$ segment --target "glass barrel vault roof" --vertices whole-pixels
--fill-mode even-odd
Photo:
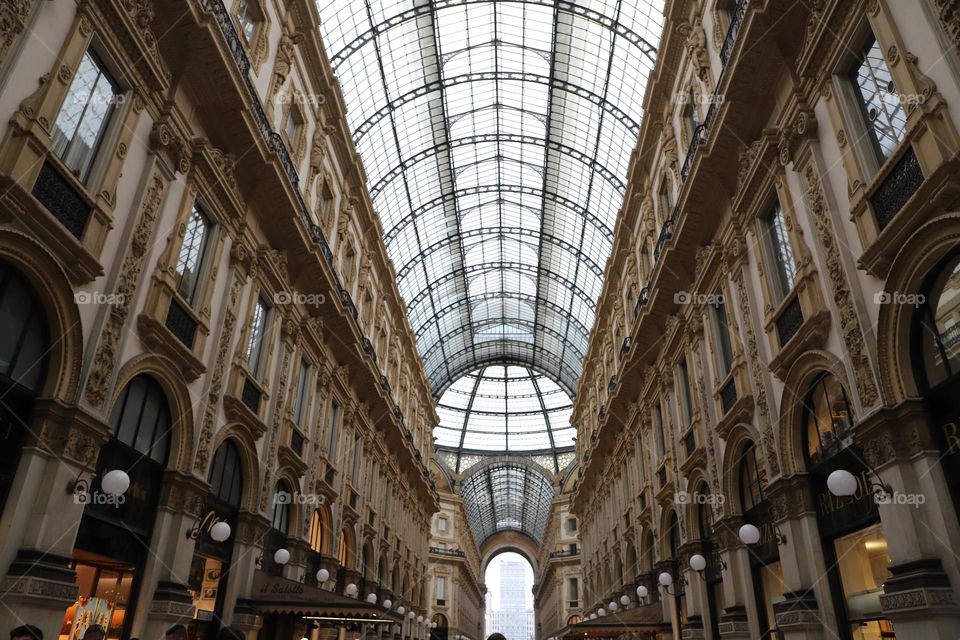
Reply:
[[[550,471],[557,473],[562,468],[555,458],[557,451],[573,449],[575,430],[569,423],[572,407],[570,397],[550,378],[525,367],[491,365],[463,376],[446,389],[437,406],[440,423],[433,431],[438,449],[455,449],[457,456],[453,471],[461,472],[460,455],[467,454],[519,453],[529,455],[545,453],[555,456]]]
[[[662,25],[662,0],[318,0],[322,35],[347,106],[347,119],[366,170],[371,197],[383,224],[388,251],[397,268],[398,282],[435,397],[460,377],[489,363],[522,365],[547,373],[571,396],[580,376],[617,214],[623,199],[628,162],[639,132],[646,79],[652,67]]]

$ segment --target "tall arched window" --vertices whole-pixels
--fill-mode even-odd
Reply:
[[[224,503],[238,510],[240,506],[242,487],[242,474],[239,453],[235,444],[228,439],[219,446],[215,453],[211,466],[209,477],[210,488],[211,494]]]
[[[338,560],[341,566],[346,567],[352,567],[354,556],[353,545],[353,539],[352,534],[348,528],[343,528],[340,533],[338,549]]]
[[[309,536],[309,540],[310,548],[315,552],[321,554],[325,552],[327,546],[328,530],[329,525],[327,525],[325,518],[319,509],[313,511]]]
[[[741,456],[738,475],[740,493],[741,509],[744,514],[758,505],[766,499],[764,492],[766,482],[765,471],[758,465],[755,447],[752,442],[745,447]]]
[[[0,263],[0,396],[3,400],[0,404],[0,514],[11,488],[19,461],[33,402],[45,378],[48,347],[45,317],[30,284],[5,264]]]
[[[918,308],[913,326],[914,360],[919,366],[918,377],[922,391],[932,389],[956,376],[960,371],[960,251],[955,251],[933,270],[922,290],[923,302]]]
[[[163,390],[153,378],[144,373],[131,380],[122,393],[115,406],[111,416],[111,426],[116,440],[126,445],[143,456],[165,465],[169,448],[171,424],[170,413]]]
[[[821,458],[837,451],[844,446],[843,442],[848,435],[853,422],[853,411],[848,401],[846,391],[841,383],[830,373],[824,373],[811,386],[804,400],[804,414],[807,449],[807,454],[810,459]]]

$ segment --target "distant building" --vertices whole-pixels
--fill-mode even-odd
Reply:
[[[498,608],[487,613],[487,634],[498,632],[502,634],[509,640],[533,640],[534,634],[534,617],[532,608],[528,608],[526,604],[526,594],[529,588],[526,582],[525,567],[523,562],[517,562],[505,561],[500,564],[500,583]]]

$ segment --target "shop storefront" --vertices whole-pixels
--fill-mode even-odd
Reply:
[[[758,463],[755,448],[752,442],[744,449],[739,466],[740,500],[744,523],[754,525],[759,531],[760,537],[758,542],[749,546],[749,560],[761,638],[774,640],[781,637],[776,627],[774,604],[783,600],[785,589],[778,545],[780,535],[772,521],[769,502],[765,494],[766,480],[765,473]]]
[[[139,375],[129,382],[115,404],[110,421],[112,437],[101,449],[89,488],[81,487],[75,494],[77,499],[86,501],[73,553],[79,596],[77,601],[66,610],[60,636],[61,640],[81,638],[88,627],[99,624],[107,630],[107,639],[127,638],[140,582],[144,560],[148,556],[163,474],[167,459],[172,425],[167,400],[159,384],[148,375]],[[119,497],[101,490],[100,481],[109,470],[124,470],[130,479],[129,488]]]
[[[239,452],[236,446],[229,440],[219,446],[213,458],[208,479],[210,490],[205,500],[204,514],[190,535],[195,538],[195,549],[188,582],[195,610],[195,619],[190,626],[191,637],[197,640],[206,640],[214,638],[219,629],[219,621],[223,615],[225,588],[230,572],[233,549],[233,535],[219,541],[227,531],[236,531],[242,496],[243,479]],[[218,523],[225,523],[230,529],[217,528]]]
[[[854,418],[844,386],[831,373],[824,373],[815,380],[805,396],[804,425],[807,468],[816,500],[818,525],[839,632],[844,640],[876,640],[895,637],[892,626],[884,617],[880,603],[884,580],[891,576],[887,568],[890,561],[877,507],[876,480],[865,464],[862,452],[852,441],[851,432]],[[837,497],[827,489],[827,477],[838,468],[852,473],[857,478],[857,491],[851,496]]]

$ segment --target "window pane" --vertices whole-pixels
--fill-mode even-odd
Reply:
[[[713,308],[716,332],[718,339],[718,362],[721,378],[725,378],[730,371],[733,359],[733,354],[725,304],[722,300],[721,294],[717,294],[717,299],[721,301],[716,304]]]
[[[903,139],[906,119],[906,113],[889,71],[883,52],[875,38],[871,38],[865,47],[858,64],[852,74],[853,83],[866,121],[868,132],[881,162],[888,158],[893,151]]]
[[[120,92],[112,79],[91,52],[87,51],[84,55],[54,125],[52,140],[53,150],[73,173],[82,181],[86,180],[100,141]]]
[[[258,300],[251,321],[250,335],[246,354],[249,365],[250,372],[255,376],[259,376],[262,362],[263,344],[263,340],[265,332],[268,309],[263,300]]]
[[[771,212],[764,220],[765,241],[773,264],[769,266],[775,271],[771,284],[779,301],[791,291],[795,282],[796,268],[793,254],[786,228],[783,212],[777,202]]]
[[[194,205],[188,223],[178,259],[176,276],[177,280],[177,291],[189,304],[193,303],[199,280],[199,273],[201,269],[209,232],[209,224],[205,217],[196,205]]]

